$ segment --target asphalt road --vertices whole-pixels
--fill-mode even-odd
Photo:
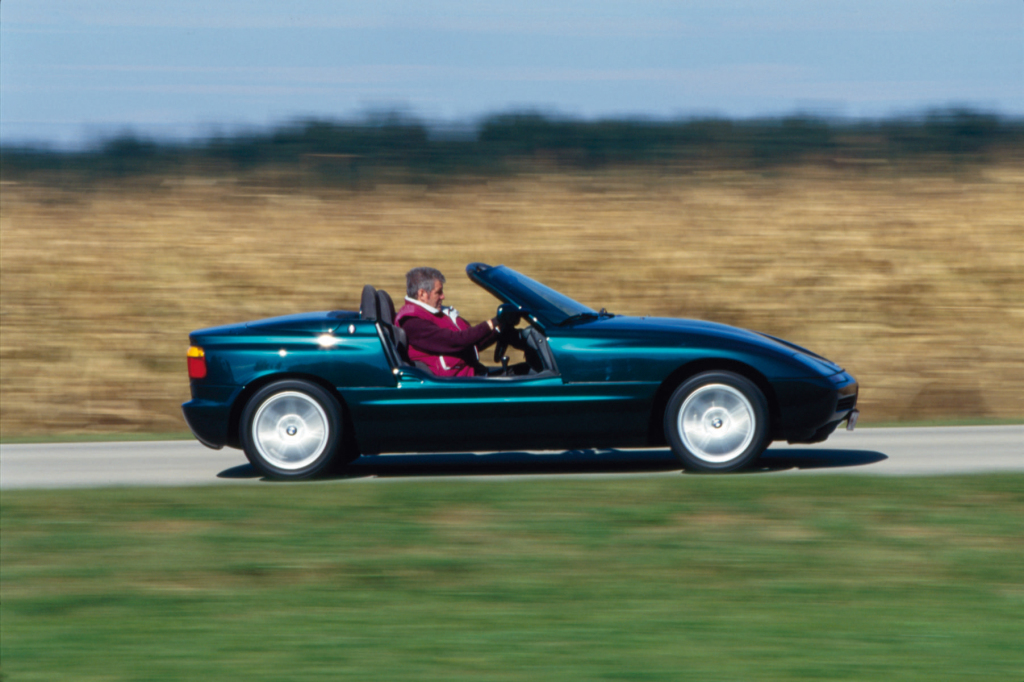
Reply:
[[[1024,425],[1013,426],[861,429],[851,433],[840,431],[823,444],[796,446],[776,443],[762,456],[756,469],[744,475],[791,475],[797,473],[847,473],[889,475],[942,475],[1024,470]],[[231,449],[211,450],[194,441],[167,441],[163,442],[139,442],[0,445],[0,490],[116,486],[172,486],[217,484],[269,484],[250,467],[241,451]],[[344,482],[394,478],[439,477],[472,480],[529,476],[676,475],[681,469],[668,449],[591,451],[553,453],[511,452],[473,454],[391,455],[359,458],[338,478]]]

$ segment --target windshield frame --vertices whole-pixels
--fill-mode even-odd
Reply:
[[[591,314],[596,318],[600,316],[598,312],[543,284],[504,265],[492,266],[480,263],[474,263],[467,266],[467,274],[471,280],[504,302],[510,303],[518,307],[520,312],[533,318],[543,327],[558,326],[572,316]]]

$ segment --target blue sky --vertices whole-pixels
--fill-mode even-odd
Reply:
[[[158,137],[200,135],[309,117],[352,118],[372,110],[399,109],[433,122],[468,123],[487,113],[530,108],[586,118],[627,116],[661,118],[709,114],[736,117],[802,112],[872,117],[919,112],[927,108],[960,105],[1016,116],[1024,116],[1024,0],[720,0],[710,1],[628,0],[414,1],[242,0],[154,2],[147,0],[5,0],[0,6],[0,143],[32,140],[70,146],[125,130]]]

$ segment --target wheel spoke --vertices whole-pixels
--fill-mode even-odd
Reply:
[[[252,436],[257,451],[268,463],[280,469],[297,470],[309,465],[321,456],[329,440],[329,422],[326,414],[318,402],[307,394],[297,391],[290,391],[270,396],[258,409],[252,423]]]
[[[680,438],[687,450],[700,460],[714,464],[723,464],[742,455],[753,440],[755,429],[754,410],[746,396],[736,388],[725,384],[710,384],[697,388],[684,402],[679,412],[677,427]]]
[[[736,403],[729,411],[729,416],[733,419],[738,422],[736,423],[749,422],[750,416],[749,408],[744,403]]]

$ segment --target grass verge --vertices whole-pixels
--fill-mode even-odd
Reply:
[[[340,483],[213,488],[6,492],[0,501],[2,539],[2,663],[5,680],[321,680],[623,680],[860,680],[1017,679],[1024,664],[1024,632],[1020,519],[1024,510],[1024,475],[923,478],[799,477],[679,477],[620,480]]]

